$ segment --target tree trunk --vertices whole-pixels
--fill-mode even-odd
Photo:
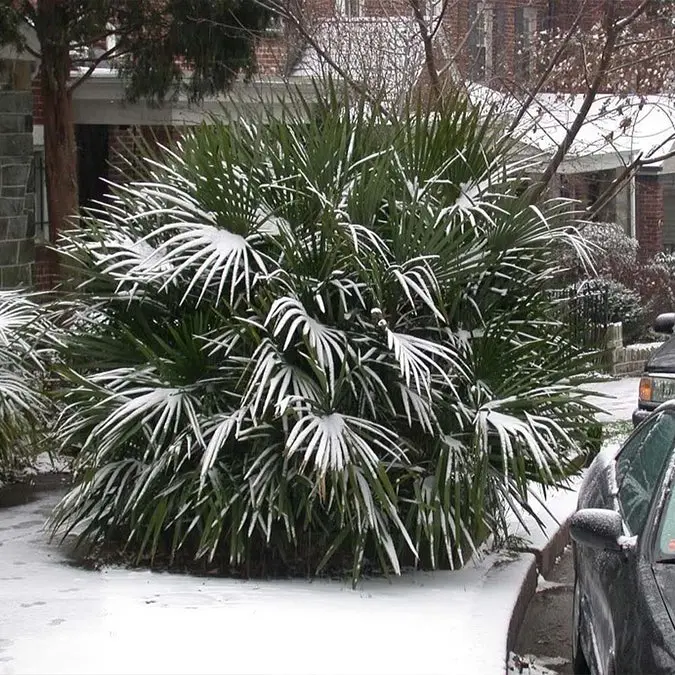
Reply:
[[[69,42],[68,35],[69,17],[64,3],[47,0],[39,0],[37,6],[37,30],[42,54],[40,70],[44,123],[45,167],[50,239],[52,243],[56,242],[58,235],[67,225],[68,219],[77,213],[78,204],[77,157],[71,94],[68,87],[70,68]],[[59,270],[51,270],[55,275]]]

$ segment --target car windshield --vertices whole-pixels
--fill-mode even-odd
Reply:
[[[651,372],[675,372],[675,338],[671,338],[651,356],[646,365],[646,369]]]

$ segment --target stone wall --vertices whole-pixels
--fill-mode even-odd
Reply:
[[[0,287],[7,288],[32,284],[35,259],[34,179],[33,174],[32,95],[30,91],[0,91]]]
[[[610,324],[607,329],[606,354],[606,361],[610,374],[619,377],[636,377],[642,374],[646,362],[653,352],[661,346],[663,342],[648,343],[623,346],[622,331],[622,323]]]

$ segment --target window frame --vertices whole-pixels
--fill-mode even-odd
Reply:
[[[352,19],[357,19],[363,17],[363,0],[339,0],[338,7],[339,13],[343,18]]]

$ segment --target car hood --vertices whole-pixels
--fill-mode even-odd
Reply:
[[[657,373],[671,373],[675,374],[675,338],[671,338],[655,351],[646,362],[645,371]]]

